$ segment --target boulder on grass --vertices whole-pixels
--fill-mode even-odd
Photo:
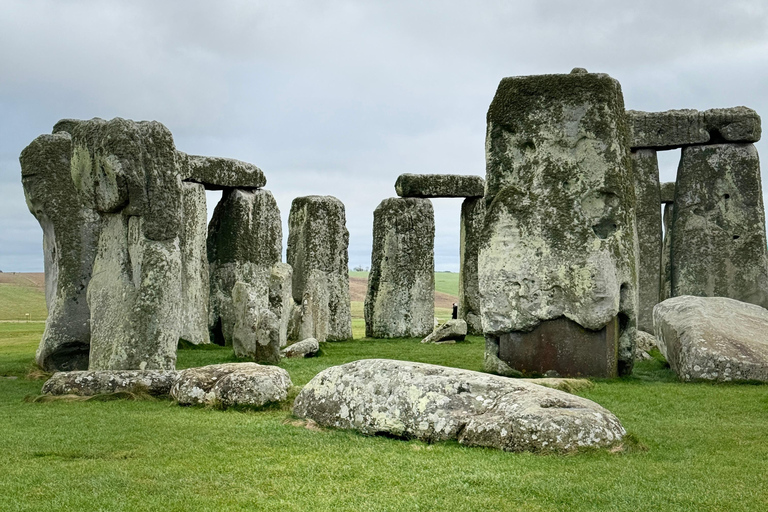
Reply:
[[[423,339],[421,343],[443,343],[459,341],[463,341],[467,333],[467,325],[466,321],[459,319],[452,319],[437,327],[435,329],[431,334]]]
[[[372,359],[358,361],[326,369],[313,378],[297,396],[293,411],[296,416],[313,420],[323,426],[356,430],[367,435],[381,434],[432,442],[454,439],[464,445],[496,448],[508,451],[567,452],[583,447],[605,447],[619,442],[626,432],[614,415],[594,402],[563,392],[523,381],[471,371],[413,362]]]
[[[91,370],[82,371],[56,372],[43,386],[41,393],[51,395],[72,395],[89,396],[122,392],[143,392],[155,396],[163,396],[168,395],[176,379],[178,372],[174,370]]]
[[[314,338],[307,338],[307,339],[297,342],[283,349],[281,353],[283,357],[291,358],[308,357],[312,357],[316,355],[319,350],[319,342]]]
[[[654,323],[657,341],[660,350],[679,377],[684,381],[705,380],[723,381],[752,380],[768,382],[768,310],[758,306],[723,297],[705,297],[681,296],[666,300],[654,307]]]
[[[254,363],[226,363],[187,369],[180,372],[170,394],[181,405],[220,405],[224,407],[239,406],[257,407],[272,402],[278,402],[286,399],[288,390],[292,385],[289,374],[284,369],[274,366],[265,366]]]

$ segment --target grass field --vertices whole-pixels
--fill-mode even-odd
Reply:
[[[40,321],[47,319],[47,311],[45,301],[45,292],[39,274],[13,273],[0,273],[0,321],[24,321],[29,320]],[[31,279],[27,276],[32,276],[37,279]]]

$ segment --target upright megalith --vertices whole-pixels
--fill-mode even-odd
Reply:
[[[289,217],[289,233],[287,251],[287,261],[293,269],[292,282],[293,299],[301,306],[299,339],[313,337],[320,342],[352,339],[349,286],[348,253],[349,235],[346,225],[345,208],[341,201],[331,196],[306,196],[293,199]]]
[[[269,289],[272,267],[281,261],[282,231],[279,208],[272,194],[267,190],[226,189],[216,207],[209,225],[207,247],[210,277],[209,328],[211,332],[211,339],[214,343],[231,345],[233,331],[236,321],[236,313],[233,306],[232,295],[235,284],[239,281],[248,284],[254,294],[260,298],[260,308],[269,309]]]
[[[660,204],[661,198],[658,161],[656,151],[651,149],[640,149],[631,153],[633,170],[635,181],[636,204],[635,211],[639,251],[638,256],[638,329],[653,334],[653,308],[659,301],[661,280],[662,224]]]
[[[242,282],[237,282],[232,291],[232,306],[235,321],[232,331],[232,345],[234,353],[238,357],[251,359],[256,362],[276,364],[280,359],[280,322],[278,318],[264,303],[264,297],[258,287],[254,287]]]
[[[90,313],[86,297],[86,291],[91,278],[100,227],[99,216],[92,203],[85,202],[78,194],[71,176],[72,140],[70,134],[59,129],[52,135],[41,135],[22,151],[20,158],[23,186],[27,205],[42,227],[46,294],[48,313],[45,330],[36,354],[36,362],[47,371],[87,370],[91,337],[90,330]]]
[[[479,250],[478,267],[483,331],[486,337],[486,366],[491,371],[556,372],[562,375],[614,375],[632,372],[637,312],[635,193],[630,156],[628,127],[620,84],[608,75],[578,72],[572,74],[503,78],[487,114],[486,157],[487,161],[485,229]]]
[[[661,202],[664,206],[663,215],[663,227],[664,233],[663,238],[662,249],[659,303],[671,297],[671,242],[672,238],[671,233],[672,219],[674,215],[675,182],[663,182],[660,187]]]
[[[434,313],[434,241],[435,229],[433,208],[429,199],[415,198],[390,198],[382,201],[374,212],[372,263],[364,309],[367,336],[377,338],[402,337],[424,337],[432,332]]]
[[[485,216],[485,203],[482,197],[478,198],[468,198],[464,200],[461,207],[460,228],[460,256],[458,317],[466,321],[469,334],[482,334],[480,299],[480,291],[478,279],[478,252],[482,237],[482,233]]]
[[[756,148],[751,144],[718,144],[706,146],[692,146],[683,148],[677,178],[671,234],[671,296],[690,295],[708,297],[724,297],[768,307],[768,255],[759,161]]]
[[[209,344],[208,315],[209,291],[210,287],[207,254],[207,215],[205,189],[203,185],[190,182],[182,182],[182,224],[180,242],[182,275],[181,326],[180,339],[193,344]]]

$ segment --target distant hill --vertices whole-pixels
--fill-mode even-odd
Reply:
[[[44,273],[38,273],[0,272],[0,321],[15,320],[34,320],[38,321],[47,319],[47,311],[45,299]]]

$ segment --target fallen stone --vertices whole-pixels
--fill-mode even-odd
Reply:
[[[759,306],[721,297],[703,297],[681,296],[666,300],[654,307],[654,318],[658,347],[680,379],[684,381],[706,380],[721,381],[735,381],[754,380],[768,382],[768,310]]]
[[[460,221],[460,257],[458,317],[466,321],[469,334],[482,334],[480,298],[480,292],[478,278],[478,256],[479,248],[482,238],[482,233],[485,217],[485,203],[483,198],[467,198],[462,202]]]
[[[141,392],[156,396],[164,396],[168,395],[177,377],[177,372],[173,370],[92,370],[88,371],[78,371],[56,372],[43,386],[41,393],[51,395],[70,395],[89,396],[122,392]]]
[[[441,343],[451,341],[463,341],[467,333],[467,324],[464,320],[458,319],[452,319],[439,326],[428,336],[421,341],[423,343]]]
[[[294,343],[282,350],[282,356],[288,358],[313,357],[319,352],[319,341],[313,338],[307,338],[307,339]]]
[[[183,180],[203,184],[208,190],[218,190],[230,188],[251,189],[263,188],[266,184],[266,178],[261,169],[250,163],[228,158],[188,155],[181,152],[177,152]]]
[[[254,363],[227,363],[187,369],[180,372],[177,379],[171,390],[171,397],[181,405],[219,405],[224,407],[241,406],[257,407],[272,402],[278,402],[286,399],[288,390],[292,385],[289,375],[284,369],[274,366],[264,366]]]
[[[474,198],[483,196],[485,183],[483,178],[479,176],[469,175],[429,174],[401,174],[396,181],[395,187],[397,195],[401,197],[434,198],[464,197]]]
[[[570,393],[574,393],[580,391],[590,389],[594,387],[594,383],[587,379],[577,379],[553,377],[543,377],[545,378],[525,379],[521,379],[521,380],[542,386]]]
[[[210,286],[206,245],[207,235],[207,215],[205,189],[201,184],[185,182],[182,186],[182,200],[183,220],[180,241],[182,281],[181,316],[180,324],[181,326],[180,339],[196,345],[210,343],[208,324],[208,311]]]
[[[527,382],[465,370],[411,362],[374,359],[358,361],[326,369],[313,378],[302,390],[295,400],[293,412],[296,416],[313,420],[321,426],[356,430],[367,435],[383,434],[402,438],[433,442],[455,439],[463,445],[495,448],[508,451],[569,452],[582,447],[606,447],[622,441],[625,431],[615,416],[594,402],[566,393]]]

